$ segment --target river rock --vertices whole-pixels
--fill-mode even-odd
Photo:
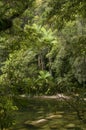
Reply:
[[[47,123],[48,120],[46,119],[38,119],[40,120],[32,121],[27,121],[23,124],[29,125],[36,126],[36,127],[41,126]]]
[[[45,118],[47,119],[51,119],[62,118],[62,115],[51,115],[47,117]]]
[[[75,124],[69,123],[71,124],[66,125],[67,130],[68,129],[75,128]]]

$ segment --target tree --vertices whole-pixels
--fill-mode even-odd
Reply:
[[[10,0],[6,1],[2,0],[0,3],[0,9],[1,7],[0,14],[0,31],[2,31],[12,28],[13,24],[13,20],[16,18],[20,17],[25,11],[26,10],[30,7],[31,7],[34,1],[30,0],[28,0],[22,1],[24,0],[19,1],[15,0],[11,1]]]
[[[84,1],[78,0],[73,1],[65,0],[60,0],[62,1],[57,0],[51,1],[53,0],[48,0],[48,5],[47,3],[48,10],[47,7],[44,13],[45,14],[46,11],[46,15],[43,15],[47,18],[44,18],[48,20],[47,21],[52,25],[54,26],[52,27],[56,27],[60,29],[63,28],[68,21],[72,21],[75,20],[79,15],[81,19],[82,18],[85,18],[85,13],[86,9],[85,11],[86,2],[83,0]]]
[[[12,93],[10,92],[8,87],[6,83],[8,82],[4,81],[3,82],[3,78],[1,75],[0,80],[0,129],[2,130],[6,129],[10,127],[14,124],[15,124],[15,112],[17,109],[17,108],[14,104],[12,98]]]

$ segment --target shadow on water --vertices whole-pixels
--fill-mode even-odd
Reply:
[[[16,114],[16,124],[9,130],[86,130],[86,126],[81,122],[77,119],[76,112],[73,111],[71,107],[67,105],[64,101],[58,101],[55,99],[43,99],[35,98],[37,99],[31,98],[33,99],[22,98],[18,98],[16,99],[15,100],[16,104],[19,108],[19,110]]]

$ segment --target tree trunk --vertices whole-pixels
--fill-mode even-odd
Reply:
[[[44,70],[45,66],[44,68],[44,62],[42,54],[40,53],[38,56],[38,67],[40,70]]]
[[[52,74],[51,66],[52,62],[50,56],[49,59],[49,71],[52,76]]]

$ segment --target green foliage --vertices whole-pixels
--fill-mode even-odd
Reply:
[[[47,5],[49,11],[48,12],[46,7],[44,14],[46,11],[46,15],[44,15],[49,23],[52,25],[53,22],[53,27],[57,27],[58,29],[62,29],[68,21],[72,21],[74,20],[79,16],[83,18],[85,18],[85,16],[86,8],[85,10],[86,3],[85,1],[75,0],[76,1],[62,0],[57,0],[51,1],[53,0],[48,0]]]
[[[36,66],[32,63],[34,63],[33,60],[34,56],[35,58],[35,53],[31,51],[27,50],[26,51],[24,50],[19,50],[21,51],[16,51],[12,54],[9,56],[9,61],[8,59],[5,63],[5,66],[2,67],[2,71],[5,76],[6,74],[5,81],[7,81],[8,79],[10,87],[14,90],[16,90],[21,93],[21,91],[24,91],[25,93],[24,87],[28,85],[27,84],[28,78],[33,76],[33,72],[35,75],[36,71],[35,73],[36,69]],[[30,65],[30,69],[29,67]],[[26,80],[27,78],[27,82]]]
[[[11,39],[10,40],[11,36],[4,40],[4,44],[6,45],[2,45],[3,49],[1,47],[2,51],[2,55],[4,53],[4,49],[9,52],[6,60],[2,60],[5,61],[2,65],[1,70],[3,82],[6,81],[4,85],[11,89],[12,92],[15,93],[21,93],[19,94],[26,93],[36,93],[36,88],[34,84],[35,84],[35,81],[38,76],[38,70],[41,69],[48,68],[46,62],[44,61],[49,59],[46,56],[50,48],[56,41],[56,39],[54,39],[54,35],[51,29],[48,30],[48,31],[43,27],[39,26],[35,24],[31,25],[33,26],[26,25],[23,32],[24,34],[22,40],[21,40],[19,35],[19,38],[15,40],[16,39]],[[10,48],[6,48],[7,45]],[[13,44],[13,47],[10,45]],[[33,84],[30,82],[34,82]],[[16,36],[15,36],[16,38],[18,37]],[[35,51],[34,49],[35,46]],[[39,60],[40,57],[40,62]],[[36,63],[39,62],[41,63]],[[19,43],[18,41],[19,39]],[[40,68],[39,67],[40,65]]]
[[[5,128],[10,128],[8,127],[12,126],[15,122],[14,118],[15,119],[14,117],[15,113],[14,113],[17,109],[17,107],[13,105],[11,98],[7,96],[0,96],[0,126],[1,130],[3,130]]]
[[[86,65],[85,56],[81,56],[83,57],[77,57],[74,62],[73,67],[73,73],[74,73],[76,78],[80,83],[84,83],[86,79]]]
[[[49,94],[53,94],[54,90],[53,91],[54,87],[54,80],[50,73],[46,71],[39,71],[39,73],[38,77],[36,81],[36,85],[37,93],[40,94],[47,94],[45,95]]]
[[[30,88],[35,85],[31,85],[30,81],[35,81],[39,74],[39,70],[50,72],[53,77],[55,80],[56,85],[59,86],[59,80],[61,79],[62,83],[65,80],[69,82],[69,79],[65,77],[67,76],[76,79],[79,84],[83,84],[85,81],[85,76],[83,76],[85,72],[83,71],[85,69],[85,64],[86,64],[82,57],[85,59],[86,50],[85,43],[86,39],[85,35],[86,31],[86,26],[84,18],[85,14],[85,8],[86,2],[84,1],[77,0],[73,1],[63,0],[60,1],[56,0],[53,2],[50,0],[46,1],[36,1],[36,4],[34,1],[26,0],[25,2],[21,1],[7,1],[7,2],[2,0],[0,3],[1,10],[0,13],[0,20],[2,28],[1,30],[6,30],[0,34],[0,59],[1,73],[3,78],[3,82],[5,79],[7,82],[5,86],[10,86],[14,91],[17,87],[18,88],[17,90],[24,92],[27,90],[29,84]],[[9,21],[12,22],[12,26],[7,28],[8,30],[4,29],[7,25],[5,21]],[[65,82],[66,84],[61,86],[71,86],[71,80],[70,85]],[[82,8],[82,12],[80,11]],[[79,61],[80,58],[80,63]],[[83,74],[82,71],[84,72]],[[68,75],[70,74],[71,76]],[[75,83],[76,85],[76,80]]]
[[[2,0],[0,3],[0,10],[1,8],[0,13],[0,31],[6,30],[12,28],[13,24],[13,20],[16,18],[20,17],[28,8],[32,7],[33,3],[35,0],[24,0],[26,1],[21,0],[19,1],[15,0],[9,1],[11,0],[7,1]]]

